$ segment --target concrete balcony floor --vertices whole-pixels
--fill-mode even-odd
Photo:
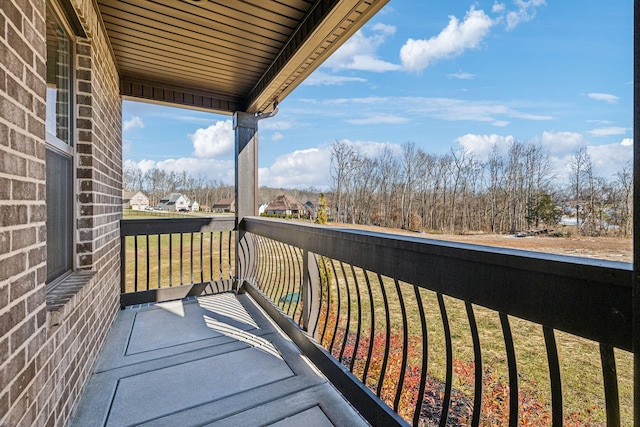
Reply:
[[[97,364],[71,420],[71,426],[123,426],[128,425],[171,426],[213,425],[218,426],[349,426],[368,425],[323,376],[307,361],[298,348],[285,337],[248,296],[226,293],[152,305],[119,312]]]

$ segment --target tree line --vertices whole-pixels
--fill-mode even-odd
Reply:
[[[216,202],[222,199],[235,198],[235,186],[220,181],[211,179],[202,174],[196,176],[185,171],[181,172],[170,172],[157,168],[153,168],[144,173],[138,167],[127,167],[124,171],[124,190],[129,191],[143,191],[150,200],[150,206],[156,206],[161,199],[170,193],[176,192],[186,194],[192,201],[196,201],[201,205],[212,207]],[[258,197],[260,203],[270,204],[277,196],[285,193],[302,203],[310,200],[314,202],[318,200],[319,190],[313,188],[307,189],[289,189],[260,187]]]
[[[564,214],[573,218],[580,233],[589,235],[612,234],[630,236],[632,227],[632,171],[630,162],[610,180],[594,175],[592,162],[584,146],[571,157],[568,180],[564,181],[554,173],[548,152],[539,144],[533,142],[513,141],[505,152],[494,146],[487,160],[481,161],[466,149],[454,150],[442,155],[428,154],[412,142],[404,143],[400,153],[387,147],[374,156],[365,155],[359,148],[342,141],[334,141],[331,147],[331,190],[330,194],[331,220],[359,224],[374,224],[405,229],[460,233],[479,231],[495,233],[513,233],[521,231],[555,227]]]

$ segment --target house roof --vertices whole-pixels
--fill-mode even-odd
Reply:
[[[266,208],[267,211],[296,211],[305,210],[305,206],[301,203],[294,199],[289,196],[282,194],[284,195],[277,196],[275,200],[270,204]]]
[[[235,204],[235,199],[233,198],[225,198],[219,200],[214,203],[214,207],[219,206],[230,206],[233,204]]]
[[[126,0],[96,0],[106,29],[121,79],[120,88],[123,97],[231,114],[237,110],[252,113],[271,110],[275,101],[280,102],[332,53],[371,18],[389,0],[290,0],[286,2],[261,0],[230,1],[216,0],[192,0],[178,2],[174,0],[142,1]]]
[[[181,193],[171,193],[163,197],[160,201],[160,203],[167,204],[175,204],[177,200],[181,197],[182,197],[187,201],[189,201],[188,197]]]
[[[124,191],[123,189],[122,195],[122,199],[125,201],[130,200],[135,196],[138,194],[140,194],[145,197],[147,197],[145,194],[140,191]]]

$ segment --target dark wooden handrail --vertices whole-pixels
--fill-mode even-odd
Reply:
[[[632,264],[477,245],[432,240],[416,237],[319,226],[280,220],[251,217],[244,219],[240,226],[248,232],[272,239],[446,295],[559,330],[629,351],[632,345]]]

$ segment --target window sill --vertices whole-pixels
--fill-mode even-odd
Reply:
[[[73,308],[68,304],[74,297],[93,277],[97,271],[84,270],[80,270],[72,273],[63,279],[52,285],[47,285],[46,296],[47,318],[47,325],[50,327],[59,325],[66,316]]]

